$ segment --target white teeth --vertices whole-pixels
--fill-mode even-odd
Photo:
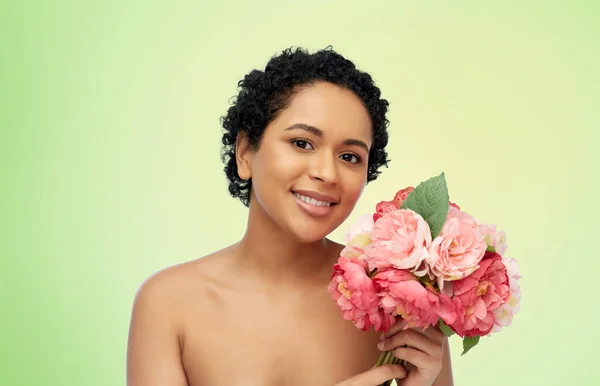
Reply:
[[[293,192],[294,196],[306,203],[316,206],[320,206],[327,207],[331,206],[330,202],[321,201],[317,200],[316,199],[301,195],[295,192]]]

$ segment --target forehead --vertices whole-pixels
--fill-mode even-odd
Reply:
[[[370,145],[372,134],[371,120],[368,112],[361,100],[353,92],[329,83],[321,82],[303,89],[293,95],[287,108],[281,111],[273,123],[279,127],[284,128],[296,123],[302,123],[315,126],[322,130],[326,136],[334,138],[345,139],[349,137],[360,139]]]

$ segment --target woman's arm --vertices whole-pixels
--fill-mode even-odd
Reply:
[[[127,386],[189,386],[181,360],[181,353],[178,333],[174,322],[176,314],[169,299],[170,289],[169,281],[159,275],[149,279],[140,287],[134,302],[131,319],[127,353]]]

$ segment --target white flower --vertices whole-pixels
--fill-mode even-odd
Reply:
[[[360,234],[369,233],[373,230],[374,226],[373,214],[366,214],[359,217],[357,221],[351,226],[349,230],[345,233],[344,238],[345,243],[347,243],[355,237]]]
[[[521,291],[519,283],[520,276],[517,261],[513,258],[503,258],[503,263],[507,270],[511,292],[506,302],[501,306],[494,310],[495,319],[496,319],[492,332],[497,332],[501,331],[503,327],[507,327],[511,325],[514,315],[519,311],[520,307]]]
[[[497,253],[503,257],[505,253],[507,248],[506,240],[506,236],[504,231],[496,231],[496,225],[483,223],[481,223],[477,226],[484,236],[484,239],[488,247],[493,247],[496,253]]]

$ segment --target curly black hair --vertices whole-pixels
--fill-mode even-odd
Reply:
[[[235,152],[237,135],[243,130],[248,136],[250,146],[254,149],[258,148],[265,128],[277,115],[282,110],[288,106],[292,96],[302,88],[320,81],[329,82],[354,92],[363,102],[370,115],[373,131],[373,141],[368,160],[367,183],[376,179],[380,173],[379,168],[389,162],[385,148],[388,142],[388,130],[389,122],[386,116],[389,104],[386,99],[381,98],[381,92],[370,75],[357,69],[354,63],[337,53],[330,46],[312,54],[301,48],[290,48],[283,50],[281,54],[271,58],[263,71],[253,70],[238,82],[239,93],[221,121],[223,128],[221,159],[226,165],[224,169],[229,183],[229,191],[232,196],[240,199],[247,208],[250,202],[251,180],[242,180],[238,174]]]

